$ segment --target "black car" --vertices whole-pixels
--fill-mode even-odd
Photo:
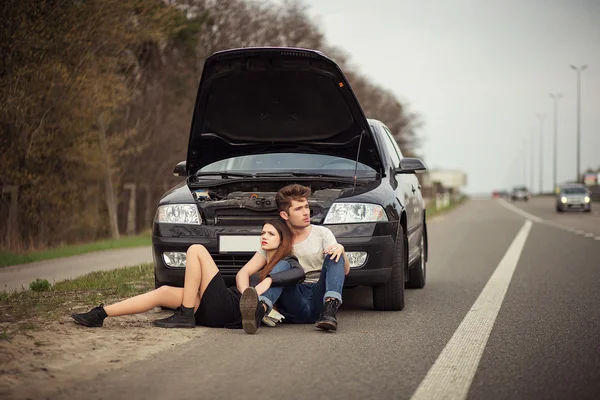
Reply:
[[[309,202],[312,223],[327,225],[345,248],[351,263],[351,271],[346,279],[346,286],[373,286],[374,308],[380,310],[401,310],[404,306],[404,287],[423,288],[426,277],[427,243],[426,212],[416,173],[425,170],[424,162],[415,158],[404,158],[389,129],[377,120],[367,120],[343,73],[335,63],[318,51],[284,48],[246,48],[218,52],[206,60],[197,96],[189,142],[187,160],[175,166],[175,175],[186,177],[185,181],[165,193],[159,203],[153,227],[153,246],[156,285],[183,286],[186,248],[198,242],[209,250],[226,281],[233,286],[236,273],[252,256],[259,245],[258,236],[264,220],[278,215],[274,198],[279,188],[291,183],[303,184],[313,189]]]

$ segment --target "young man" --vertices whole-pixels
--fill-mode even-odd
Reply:
[[[306,275],[303,283],[285,287],[272,287],[260,296],[258,301],[242,303],[251,305],[241,309],[242,315],[255,316],[256,325],[250,328],[255,333],[264,314],[269,312],[277,301],[277,310],[285,317],[287,323],[314,323],[317,328],[336,331],[337,327],[336,313],[342,302],[342,292],[345,276],[349,273],[350,267],[342,245],[338,244],[332,232],[326,227],[311,224],[308,200],[312,190],[305,186],[294,184],[286,186],[279,190],[276,196],[276,202],[281,218],[284,219],[294,234],[293,245],[293,253],[298,259]]]

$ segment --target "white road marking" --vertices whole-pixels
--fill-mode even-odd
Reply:
[[[586,233],[582,230],[576,230],[573,232],[580,235]]]
[[[600,241],[600,236],[597,236],[593,239],[598,240]]]
[[[503,199],[499,199],[498,202],[506,208],[523,216],[528,219],[539,223],[544,221],[540,218],[534,215],[522,210],[519,208],[509,203],[505,200]]]
[[[585,235],[583,236],[588,237],[592,237],[595,235],[591,233],[585,233]]]
[[[413,400],[465,399],[467,395],[492,329],[506,293],[527,238],[533,224],[528,219],[520,230],[477,299],[411,398]]]

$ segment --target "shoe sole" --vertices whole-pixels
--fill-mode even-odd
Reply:
[[[243,293],[240,299],[240,310],[242,317],[242,325],[245,332],[249,334],[255,334],[258,328],[256,321],[256,312],[258,305],[258,297],[257,293],[255,289],[249,286]]]
[[[102,327],[102,324],[91,324],[87,322],[87,321],[76,314],[72,314],[71,316],[75,321],[77,323],[84,326],[89,327]]]
[[[320,321],[316,322],[315,327],[326,331],[336,331],[337,329],[337,323],[336,323],[332,321]]]
[[[169,323],[162,323],[158,321],[154,321],[152,325],[163,328],[195,328],[195,324],[193,325],[181,323],[175,323],[177,324]]]

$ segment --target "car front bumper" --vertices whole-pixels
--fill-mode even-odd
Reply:
[[[189,247],[194,244],[201,244],[206,247],[213,258],[228,285],[234,285],[237,272],[243,267],[254,254],[253,252],[228,253],[219,253],[219,235],[235,235],[246,234],[259,236],[261,228],[198,226],[167,224],[155,224],[153,230],[153,252],[155,264],[155,276],[157,286],[168,285],[182,287],[184,282],[185,268],[181,267],[171,267],[166,264],[163,257],[163,252],[186,252]],[[397,222],[380,223],[327,225],[334,234],[338,242],[344,246],[346,252],[367,252],[367,257],[363,265],[351,269],[350,273],[346,277],[345,286],[372,286],[387,282],[391,275],[391,267],[397,226]]]

